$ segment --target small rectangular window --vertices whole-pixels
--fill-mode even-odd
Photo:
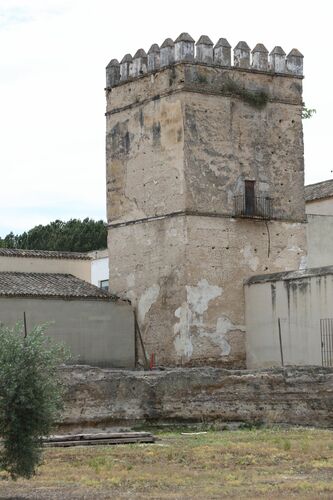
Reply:
[[[109,286],[109,280],[107,279],[105,280],[101,280],[99,283],[100,288],[103,289],[108,290]]]

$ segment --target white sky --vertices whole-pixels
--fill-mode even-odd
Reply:
[[[182,31],[187,31],[197,40],[201,34],[207,34],[215,43],[219,37],[226,37],[233,47],[241,40],[246,40],[252,49],[257,42],[262,42],[270,50],[276,45],[281,45],[287,53],[295,46],[305,55],[304,100],[307,106],[318,110],[311,120],[304,121],[306,184],[331,178],[333,174],[331,123],[333,115],[333,63],[331,56],[333,9],[329,0],[250,1],[246,0],[231,1],[211,0],[207,2],[128,0],[0,0],[0,157],[1,179],[0,214],[0,237],[12,230],[15,234],[52,220],[90,217],[105,220],[105,166],[104,149],[105,127],[105,67],[111,58],[121,59],[126,52],[134,53],[141,46],[147,51],[152,43],[161,44],[166,37],[176,38]]]

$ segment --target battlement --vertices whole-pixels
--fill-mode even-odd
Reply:
[[[270,53],[263,44],[259,43],[251,50],[246,41],[240,41],[233,50],[233,59],[232,55],[232,47],[225,38],[220,38],[215,45],[208,36],[202,35],[197,42],[187,33],[183,33],[174,41],[168,37],[160,47],[156,44],[152,45],[147,54],[142,48],[137,51],[133,58],[130,53],[125,55],[119,64],[117,59],[112,59],[106,68],[106,87],[111,88],[149,73],[154,73],[176,64],[186,62],[202,64],[218,67],[244,69],[244,70],[291,76],[301,78],[303,77],[303,56],[295,47],[287,55],[280,46],[275,46]]]

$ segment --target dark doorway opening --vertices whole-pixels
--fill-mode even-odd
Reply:
[[[249,180],[245,180],[245,215],[249,215],[250,216],[255,214],[255,181]]]

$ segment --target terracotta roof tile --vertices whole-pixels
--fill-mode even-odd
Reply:
[[[36,258],[57,259],[72,259],[91,260],[91,257],[85,253],[75,252],[58,251],[38,250],[15,249],[5,248],[0,248],[0,256],[13,257],[32,257]]]
[[[117,300],[117,297],[102,289],[69,274],[51,273],[35,273],[13,272],[0,272],[0,296],[25,297],[45,297],[93,299],[99,299],[113,301]]]
[[[333,197],[333,179],[329,180],[305,186],[305,201],[312,201],[329,197]]]

